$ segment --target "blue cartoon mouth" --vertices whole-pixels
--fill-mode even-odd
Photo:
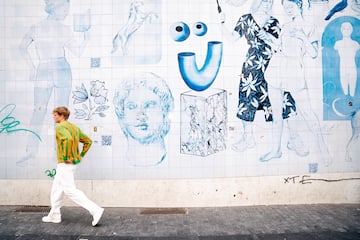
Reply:
[[[191,52],[183,52],[178,54],[178,62],[181,75],[187,86],[196,91],[203,91],[210,87],[214,81],[219,71],[222,58],[222,42],[217,41],[208,42],[208,47],[205,62],[201,69],[198,69],[196,62],[196,58],[195,53]]]

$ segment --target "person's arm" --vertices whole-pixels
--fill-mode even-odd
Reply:
[[[84,31],[83,34],[83,40],[80,42],[76,39],[73,32],[69,29],[67,29],[68,31],[68,35],[66,36],[74,36],[67,42],[66,46],[75,56],[80,57],[88,44],[89,40],[89,33],[88,31]]]
[[[34,26],[32,26],[28,32],[25,35],[21,41],[19,46],[20,52],[22,56],[31,69],[30,78],[32,80],[35,78],[36,74],[36,67],[28,50],[29,47],[34,41],[32,34],[34,31]]]
[[[260,30],[257,36],[265,42],[265,44],[269,45],[274,52],[276,52],[280,50],[281,46],[281,41],[279,37],[277,38],[272,35],[264,30]]]
[[[310,57],[315,58],[318,56],[318,40],[316,37],[316,31],[315,26],[312,26],[309,31],[306,30],[310,28],[307,28],[306,25],[304,27],[299,29],[295,29],[294,34],[294,36],[301,40],[302,40],[303,44],[304,47],[306,52]]]
[[[272,50],[274,53],[280,50],[281,46],[281,38],[280,36],[282,33],[280,24],[278,20],[271,17],[272,21],[271,22],[267,28],[267,30],[262,29],[258,32],[257,37],[258,37],[264,41]]]
[[[85,155],[88,151],[90,148],[92,144],[92,140],[84,133],[80,130],[80,142],[83,143],[83,147],[81,152],[80,155],[81,158],[85,156]]]

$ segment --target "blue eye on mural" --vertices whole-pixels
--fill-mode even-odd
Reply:
[[[189,37],[190,33],[190,29],[188,25],[186,23],[182,22],[174,22],[170,27],[170,34],[173,40],[179,42],[181,42],[185,40]]]
[[[196,36],[204,36],[207,32],[207,27],[205,23],[201,22],[197,22],[193,24],[193,31]]]

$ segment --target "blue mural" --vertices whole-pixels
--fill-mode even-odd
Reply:
[[[106,104],[108,100],[107,97],[108,89],[105,88],[105,82],[97,80],[90,82],[91,87],[88,91],[83,83],[80,87],[76,87],[76,91],[73,91],[73,97],[72,95],[74,105],[81,105],[81,108],[75,107],[75,112],[74,114],[76,118],[81,119],[87,120],[91,120],[93,116],[97,115],[101,117],[105,117],[106,110],[108,110],[110,106]]]
[[[325,18],[325,20],[330,20],[333,16],[335,14],[338,12],[339,12],[345,9],[348,5],[348,1],[346,0],[343,0],[339,1],[336,5],[332,7],[328,14]]]
[[[359,15],[360,13],[360,0],[353,0],[353,2],[352,0],[350,4],[351,6],[351,7],[353,10],[354,11]]]
[[[220,21],[222,25],[223,33],[228,35],[228,37],[236,41],[241,37],[245,37],[249,47],[247,51],[246,58],[243,64],[240,79],[238,96],[238,110],[236,114],[243,124],[243,129],[244,133],[237,142],[232,145],[232,149],[238,152],[242,152],[248,149],[254,148],[256,144],[253,136],[252,123],[255,119],[255,115],[258,110],[263,110],[265,114],[265,121],[272,121],[272,113],[270,101],[268,94],[268,85],[264,75],[274,51],[272,42],[279,37],[280,31],[280,23],[276,18],[270,15],[274,1],[254,1],[251,7],[250,13],[241,16],[232,32],[225,28],[225,15],[218,4],[218,10],[220,14]],[[295,110],[294,101],[287,91],[288,101],[289,105],[285,105],[284,114],[284,118],[287,118],[290,113]]]
[[[350,120],[355,112],[359,110],[360,106],[360,50],[360,19],[349,16],[344,16],[335,19],[328,24],[324,30],[322,37],[322,47],[323,99],[324,105],[323,112],[324,120]]]
[[[293,96],[296,102],[296,110],[297,114],[287,119],[290,135],[287,145],[288,149],[294,151],[299,156],[307,156],[309,153],[308,147],[304,144],[301,134],[297,133],[299,117],[303,121],[314,136],[316,140],[317,146],[316,150],[319,152],[323,163],[328,166],[332,163],[332,157],[329,152],[328,148],[323,136],[319,120],[317,114],[312,108],[308,90],[308,85],[303,62],[306,55],[314,59],[318,56],[318,40],[316,34],[316,28],[314,24],[307,21],[303,16],[302,0],[285,0],[281,3],[290,20],[283,26],[281,34],[279,47],[280,61],[279,66],[280,68],[278,77],[268,78],[269,86],[269,96],[273,106],[274,119],[273,122],[273,146],[271,151],[259,159],[263,161],[267,161],[273,158],[278,158],[282,156],[281,147],[282,133],[283,129],[282,110],[284,106],[282,97],[283,91],[289,91]]]
[[[174,100],[171,91],[167,84],[162,78],[155,74],[150,72],[138,72],[124,78],[120,86],[116,88],[113,101],[116,115],[121,128],[128,141],[126,156],[130,164],[137,166],[148,166],[160,164],[166,157],[167,152],[164,140],[170,129],[170,123],[169,114],[172,110],[174,106]],[[150,155],[147,153],[153,153]]]
[[[358,151],[358,146],[360,146],[360,111],[358,110],[354,112],[351,117],[351,127],[352,131],[351,132],[351,136],[347,143],[346,147],[346,151],[345,160],[348,162],[356,161],[358,154],[356,151]]]
[[[107,1],[101,4],[97,1],[35,0],[28,5],[20,1],[4,0],[2,5],[10,13],[1,16],[0,27],[4,30],[1,67],[0,146],[0,179],[48,179],[55,176],[54,129],[51,111],[55,106],[66,105],[71,111],[71,120],[82,128],[93,141],[93,146],[78,173],[80,179],[132,179],[230,177],[360,171],[360,88],[359,83],[360,55],[359,1],[348,1],[348,6],[325,19],[331,8],[341,1],[313,0],[252,0],[183,1],[139,0]]]
[[[72,83],[72,74],[70,65],[66,57],[66,50],[70,50],[75,56],[80,56],[87,44],[89,37],[88,30],[91,26],[86,26],[83,30],[83,42],[79,43],[75,37],[71,28],[62,23],[69,13],[70,4],[68,0],[57,0],[55,1],[45,1],[45,11],[48,15],[45,19],[31,26],[23,38],[19,47],[22,54],[30,69],[30,80],[34,81],[34,105],[30,125],[35,132],[40,133],[42,128],[50,98],[53,94],[55,100],[54,103],[57,106],[68,106]],[[39,140],[30,135],[27,142],[25,156],[21,157],[19,164],[35,157],[39,147]],[[31,47],[35,48],[37,54],[32,54]]]
[[[201,37],[205,35],[206,34],[208,29],[207,30],[207,25],[203,22],[199,21],[199,22],[194,23],[192,29],[193,29],[193,33],[197,36]]]
[[[174,41],[181,42],[187,40],[190,35],[190,30],[189,25],[181,21],[171,24],[169,31],[170,33],[170,35]]]
[[[197,91],[203,91],[210,87],[215,80],[219,70],[222,58],[222,42],[213,41],[208,43],[208,48],[205,61],[203,65],[200,69],[197,67],[196,60],[196,54],[192,52],[182,52],[178,54],[178,59],[179,69],[182,77],[184,81],[190,89]]]
[[[128,11],[128,17],[125,22],[121,23],[115,35],[112,40],[112,49],[111,51],[113,62],[117,64],[150,64],[157,63],[161,57],[161,41],[158,40],[161,33],[161,18],[160,20],[161,0],[142,1],[135,0],[130,2],[130,5]],[[136,44],[141,42],[143,44]]]
[[[214,89],[209,89],[214,82],[219,72],[222,60],[223,48],[223,43],[220,41],[209,41],[207,47],[207,51],[205,60],[203,65],[199,68],[196,62],[196,53],[192,52],[182,52],[178,53],[178,64],[180,74],[185,83],[192,91],[182,93],[180,97],[181,105],[181,122],[180,153],[200,156],[204,157],[226,149],[227,121],[227,99],[225,90]],[[170,27],[170,35],[175,42],[184,42],[190,35],[190,27],[185,23],[180,21],[173,23]],[[198,21],[193,24],[192,29],[194,35],[198,37],[204,37],[209,29],[203,21]]]

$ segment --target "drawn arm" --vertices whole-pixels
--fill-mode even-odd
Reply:
[[[224,12],[220,12],[219,15],[219,19],[221,26],[222,35],[227,39],[233,42],[235,42],[240,38],[239,33],[235,31],[231,31],[227,28],[225,24],[226,16]]]
[[[82,42],[76,41],[78,40],[74,38],[76,37],[71,38],[67,43],[66,46],[75,56],[80,57],[84,51],[89,41],[89,33],[90,32],[86,31],[84,32],[83,33],[83,38]],[[72,34],[71,32],[71,34],[70,37]]]
[[[36,67],[34,62],[28,50],[28,49],[30,46],[34,41],[32,34],[34,30],[34,27],[30,27],[32,28],[26,33],[21,42],[19,48],[22,56],[31,69],[30,80],[34,80],[36,75]]]
[[[306,53],[313,58],[316,58],[318,55],[318,41],[319,40],[315,39],[315,27],[312,27],[310,31],[308,33],[304,32],[306,31],[306,27],[303,28],[294,30],[294,36],[301,40],[302,40],[304,48]]]
[[[259,37],[261,39],[268,45],[276,52],[280,47],[280,41],[279,39],[275,37],[271,34],[262,29],[262,31],[261,29],[257,35],[257,37]]]

